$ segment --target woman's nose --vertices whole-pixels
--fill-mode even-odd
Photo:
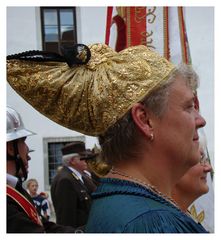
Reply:
[[[31,158],[28,154],[27,156],[27,161],[30,161],[31,159]]]
[[[206,125],[206,121],[197,110],[196,112],[196,116],[197,114],[196,119],[196,124],[197,128],[201,128],[205,126]]]
[[[207,172],[211,172],[212,171],[212,167],[209,162],[206,162],[204,166],[204,171]]]

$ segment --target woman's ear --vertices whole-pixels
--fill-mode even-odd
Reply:
[[[137,103],[132,107],[131,112],[131,113],[133,120],[135,123],[137,127],[146,137],[151,138],[152,138],[153,132],[153,128],[151,122],[151,115],[148,111],[143,104],[139,103]]]

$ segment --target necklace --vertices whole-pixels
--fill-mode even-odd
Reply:
[[[175,200],[170,197],[169,197],[161,192],[154,186],[139,179],[130,175],[128,175],[125,173],[120,171],[113,168],[109,171],[113,174],[117,174],[121,176],[125,177],[132,180],[137,183],[140,184],[150,190],[154,193],[161,197],[168,202],[169,202],[174,206],[181,211],[178,205]]]

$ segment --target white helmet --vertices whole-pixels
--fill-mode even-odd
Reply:
[[[19,113],[12,108],[11,107],[7,107],[7,142],[32,135],[36,134],[35,133],[29,130],[25,129],[23,122]]]

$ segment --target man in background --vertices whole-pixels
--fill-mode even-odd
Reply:
[[[59,170],[57,174],[53,180],[51,187],[51,195],[53,204],[55,209],[56,217],[56,222],[63,225],[77,227],[83,226],[86,224],[91,204],[91,198],[90,194],[96,189],[96,186],[90,178],[86,175],[84,171],[87,170],[87,164],[84,159],[92,158],[94,155],[92,152],[86,151],[84,142],[76,141],[63,147],[62,150],[63,157],[62,159],[63,163],[63,167]]]

